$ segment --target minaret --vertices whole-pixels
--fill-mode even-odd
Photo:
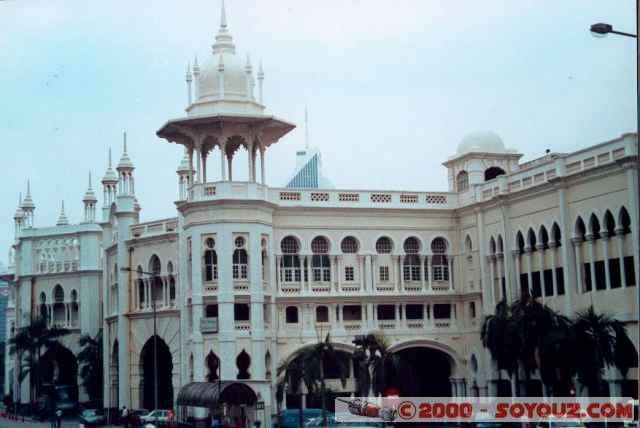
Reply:
[[[260,104],[264,104],[263,99],[263,89],[264,73],[262,63],[262,61],[260,61],[258,73],[257,75],[258,81],[259,100],[258,100]]]
[[[60,214],[56,223],[56,226],[65,226],[69,224],[69,222],[65,214],[64,205],[64,200],[62,200],[61,205],[61,210]]]
[[[32,199],[30,189],[30,182],[31,181],[27,180],[27,192],[24,200],[21,207],[23,211],[24,215],[24,219],[23,226],[25,228],[30,228],[34,227],[34,215],[35,205]]]
[[[103,216],[102,221],[104,222],[108,221],[109,213],[111,206],[115,201],[116,195],[116,186],[118,182],[118,177],[116,173],[112,168],[112,159],[111,148],[109,148],[108,155],[108,167],[102,180],[104,197],[103,200]]]
[[[123,154],[116,168],[118,172],[119,180],[118,196],[132,196],[135,194],[134,189],[134,185],[133,170],[135,169],[132,162],[127,153],[127,136],[125,131],[123,134]]]
[[[200,68],[198,62],[197,56],[195,56],[194,59],[193,69],[194,99],[197,102],[199,98],[199,84]]]
[[[83,198],[84,210],[84,223],[94,223],[96,218],[96,207],[97,199],[95,194],[92,188],[92,179],[90,171],[89,176],[88,188]]]
[[[191,184],[192,171],[190,165],[188,149],[185,146],[185,153],[183,158],[176,171],[179,178],[178,189],[178,201],[184,201],[188,199],[188,194],[189,188]]]
[[[246,81],[246,88],[247,96],[252,100],[254,99],[253,88],[254,87],[253,70],[251,62],[250,56],[248,53],[245,68],[245,72],[247,76]]]
[[[15,236],[16,240],[18,238],[23,226],[24,222],[24,212],[22,208],[22,196],[20,192],[18,206],[14,215],[15,232]]]
[[[190,65],[188,63],[187,67],[185,79],[187,84],[187,96],[188,102],[187,107],[191,105],[192,103],[192,83],[193,77],[191,71]]]

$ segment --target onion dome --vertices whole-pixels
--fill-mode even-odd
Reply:
[[[457,148],[457,154],[459,155],[472,152],[491,153],[508,153],[508,152],[502,139],[496,133],[489,131],[482,131],[469,134],[462,139]]]
[[[56,223],[56,226],[64,226],[69,224],[69,222],[65,214],[64,205],[64,201],[62,201],[61,206],[61,210],[60,214]]]

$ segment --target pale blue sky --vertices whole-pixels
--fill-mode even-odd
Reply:
[[[326,174],[339,187],[427,190],[447,190],[443,163],[464,135],[475,130],[492,130],[501,135],[508,147],[516,148],[532,159],[546,150],[569,151],[610,139],[635,129],[635,46],[632,39],[617,37],[594,39],[587,30],[592,22],[605,21],[624,31],[635,32],[634,0],[397,0],[373,1],[227,0],[228,22],[240,56],[250,52],[255,64],[261,58],[265,69],[265,102],[271,112],[300,126],[267,152],[267,183],[282,186],[294,167],[295,150],[303,145],[304,105],[309,105],[311,143],[322,150]],[[27,178],[31,179],[37,226],[54,224],[63,198],[71,221],[80,222],[88,171],[94,173],[94,187],[102,198],[98,181],[104,173],[108,146],[114,147],[114,162],[120,158],[122,130],[128,131],[130,155],[136,166],[136,192],[142,206],[142,221],[175,215],[176,170],[183,151],[157,138],[154,133],[167,119],[181,116],[186,103],[185,66],[197,54],[203,63],[219,24],[219,0],[158,1],[148,2],[114,1],[0,0],[0,134],[5,155],[0,158],[3,184],[0,190],[0,260],[4,261],[13,236],[13,218],[19,191],[25,191]],[[245,160],[239,160],[240,177],[246,176]]]

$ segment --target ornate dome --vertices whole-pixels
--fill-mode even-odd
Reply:
[[[214,47],[214,53],[208,59],[202,69],[200,75],[196,80],[198,99],[195,101],[203,101],[214,100],[222,98],[229,99],[246,100],[251,98],[247,92],[248,86],[247,81],[251,76],[245,71],[245,67],[235,53],[225,50],[218,53]],[[220,93],[220,74],[223,74],[223,94]]]
[[[457,148],[457,154],[459,155],[471,152],[504,153],[508,152],[501,138],[496,133],[489,131],[480,131],[469,134],[462,139]]]

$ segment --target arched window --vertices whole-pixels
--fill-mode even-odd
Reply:
[[[456,188],[458,192],[462,192],[466,191],[469,187],[469,180],[468,173],[464,170],[459,172],[456,178]]]
[[[71,295],[71,325],[77,328],[78,322],[79,305],[78,300],[78,294],[76,290],[72,290]]]
[[[248,257],[246,249],[246,242],[244,237],[237,237],[234,242],[235,248],[233,255],[233,265],[232,267],[233,279],[238,280],[243,280],[247,279],[248,275]]]
[[[497,244],[497,252],[501,254],[504,253],[504,249],[503,240],[501,235],[498,235]]]
[[[216,281],[218,278],[218,266],[217,253],[215,249],[216,241],[212,238],[208,238],[205,240],[204,261],[205,277],[205,281]]]
[[[243,349],[238,356],[236,360],[236,364],[238,371],[237,379],[242,380],[250,379],[251,377],[249,372],[249,368],[251,364],[251,359],[248,353]]]
[[[381,237],[377,240],[376,245],[376,250],[378,254],[387,254],[391,253],[393,245],[392,246],[392,241],[387,237]]]
[[[576,221],[574,233],[576,238],[584,239],[586,232],[586,228],[584,222],[580,216],[579,216]]]
[[[525,241],[523,235],[521,231],[518,231],[516,237],[516,246],[518,250],[519,254],[523,254],[525,250]]]
[[[298,308],[295,306],[287,306],[285,310],[285,315],[286,323],[289,324],[296,324],[299,322],[298,315]]]
[[[53,298],[54,302],[53,307],[53,322],[57,325],[66,325],[66,314],[64,302],[64,291],[60,284],[58,284],[54,287],[53,294]]]
[[[432,277],[434,281],[449,281],[449,271],[447,255],[447,242],[442,238],[436,238],[431,242],[432,262]]]
[[[489,251],[490,255],[495,255],[496,251],[496,245],[494,237],[493,236],[490,238],[489,245]]]
[[[301,266],[300,259],[298,255],[299,249],[298,241],[293,236],[287,236],[282,240],[280,245],[282,254],[281,264],[280,279],[283,282],[301,282]]]
[[[420,249],[420,245],[418,239],[414,237],[410,237],[405,240],[403,247],[406,254],[403,264],[403,277],[405,281],[421,281],[420,257],[417,255]]]
[[[149,271],[154,275],[160,276],[161,272],[161,262],[157,255],[153,255],[150,260],[149,265]]]
[[[505,171],[502,168],[493,166],[485,170],[484,175],[485,181],[489,181],[501,175],[505,175]]]
[[[208,370],[207,379],[208,382],[213,382],[219,379],[219,375],[220,361],[216,354],[210,351],[206,358],[206,365]]]
[[[589,220],[589,232],[593,237],[593,239],[599,239],[600,237],[600,223],[596,215],[592,213]]]
[[[604,222],[605,230],[607,231],[608,235],[609,236],[613,236],[615,233],[615,229],[616,227],[614,218],[612,214],[609,210],[607,210],[604,217]]]
[[[467,235],[465,239],[465,252],[470,256],[473,250],[473,246],[472,241],[469,235]]]
[[[316,309],[316,322],[319,323],[328,323],[329,321],[329,311],[327,306],[317,306]]]
[[[546,227],[542,225],[539,232],[540,242],[542,244],[543,250],[545,250],[549,248],[549,236]]]
[[[319,236],[313,239],[311,243],[311,247],[313,255],[312,258],[312,281],[317,282],[331,282],[331,266],[329,256],[328,257],[329,245],[327,239]]]
[[[631,229],[631,224],[630,217],[626,208],[622,207],[620,210],[618,218],[619,229],[621,230],[623,234],[627,234],[630,233]]]
[[[535,232],[530,228],[527,233],[527,244],[531,251],[536,251],[536,241],[537,243]]]
[[[40,316],[43,320],[47,320],[48,322],[48,311],[46,303],[46,294],[43,292],[41,292],[40,297]]]
[[[358,243],[356,239],[352,236],[347,236],[342,240],[341,245],[341,249],[344,254],[357,253],[358,251]]]
[[[557,223],[554,222],[554,223],[551,230],[552,240],[558,248],[561,246],[561,232],[559,227]]]
[[[169,299],[171,304],[175,303],[176,293],[175,278],[172,274],[169,278]]]

